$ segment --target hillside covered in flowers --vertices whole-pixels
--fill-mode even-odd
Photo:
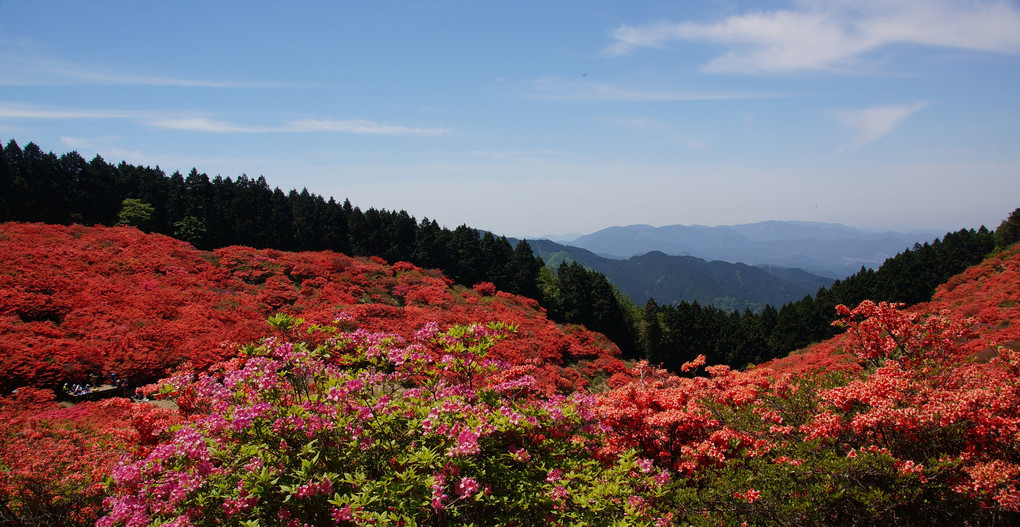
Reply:
[[[482,323],[497,320],[519,326],[517,337],[491,352],[514,363],[529,363],[540,369],[545,391],[582,389],[591,375],[607,377],[623,371],[618,349],[605,338],[575,325],[555,326],[532,299],[498,292],[491,283],[480,282],[470,289],[456,285],[439,272],[400,262],[390,265],[378,258],[349,257],[335,252],[290,252],[234,246],[203,252],[184,242],[128,227],[94,227],[7,223],[0,226],[0,366],[0,389],[8,393],[19,386],[54,388],[65,382],[86,383],[91,373],[106,378],[111,372],[140,384],[157,380],[186,361],[200,370],[235,355],[239,345],[259,339],[266,330],[265,318],[278,312],[301,316],[311,324],[355,319],[361,329],[411,335],[428,321],[446,326],[467,321]]]
[[[1020,287],[1020,247],[1013,245],[940,286],[932,302],[905,309],[881,301],[841,307],[831,315],[846,333],[779,360],[743,371],[706,363],[703,356],[682,365],[679,376],[641,362],[623,363],[612,343],[582,327],[555,325],[533,300],[500,292],[489,283],[456,287],[440,273],[400,262],[353,258],[330,252],[296,253],[233,247],[204,252],[169,238],[126,228],[5,224],[0,229],[0,367],[6,395],[0,401],[0,521],[15,525],[699,525],[1002,525],[1020,522]],[[174,407],[119,398],[58,405],[52,387],[113,372],[131,378],[148,398],[174,401]]]

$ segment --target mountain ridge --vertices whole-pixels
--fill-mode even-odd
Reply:
[[[653,298],[657,303],[673,305],[682,302],[697,302],[727,310],[760,310],[766,305],[780,306],[818,292],[819,288],[831,285],[833,280],[796,269],[771,266],[765,268],[720,261],[709,261],[693,256],[668,255],[660,251],[654,251],[625,259],[606,258],[588,250],[544,240],[529,241],[533,251],[554,269],[564,262],[576,262],[602,274],[636,304],[641,305]]]
[[[769,220],[755,223],[713,226],[695,225],[669,225],[657,227],[645,224],[610,227],[560,243],[588,250],[605,258],[624,259],[654,251],[660,251],[668,255],[689,255],[707,260],[802,269],[813,274],[834,279],[842,279],[858,271],[861,267],[876,268],[886,259],[916,244],[931,241],[940,234],[935,231],[917,230],[900,233],[891,231],[879,232],[866,230],[835,223]]]

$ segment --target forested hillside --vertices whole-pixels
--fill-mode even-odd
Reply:
[[[206,176],[193,169],[187,176],[123,163],[112,165],[98,156],[87,162],[76,151],[57,156],[29,142],[23,149],[12,139],[0,152],[0,210],[0,221],[39,222],[68,225],[134,225],[148,232],[167,234],[205,250],[239,245],[278,250],[331,250],[354,256],[376,256],[391,262],[405,261],[424,269],[437,269],[458,284],[469,287],[485,280],[505,292],[536,299],[553,321],[582,324],[611,338],[628,358],[644,357],[673,371],[702,352],[713,362],[739,367],[776,358],[835,334],[830,324],[837,303],[854,304],[864,299],[914,303],[930,299],[936,286],[968,266],[980,262],[1012,228],[1020,219],[1005,221],[995,234],[984,228],[958,231],[889,258],[878,270],[867,269],[790,304],[733,312],[695,301],[662,306],[653,298],[640,308],[632,305],[602,273],[574,264],[548,269],[524,239],[514,247],[507,239],[462,225],[452,230],[426,218],[419,221],[404,211],[366,210],[304,191],[272,189],[264,178]]]

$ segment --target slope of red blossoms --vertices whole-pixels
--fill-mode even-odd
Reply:
[[[682,369],[706,374],[682,378],[640,363],[628,372],[606,339],[577,327],[557,327],[532,300],[500,293],[488,282],[468,288],[451,285],[441,274],[401,262],[395,264],[328,253],[292,253],[236,247],[203,253],[170,238],[145,235],[136,230],[11,224],[0,226],[0,366],[7,387],[21,384],[50,385],[89,374],[116,372],[147,380],[185,362],[222,372],[235,371],[247,360],[234,354],[239,344],[271,334],[263,319],[278,311],[338,327],[409,336],[431,326],[496,321],[518,325],[517,336],[498,342],[488,356],[511,363],[493,382],[511,382],[532,374],[545,394],[584,388],[587,376],[607,378],[610,389],[584,399],[600,441],[588,462],[634,458],[633,474],[657,475],[648,497],[666,501],[670,514],[660,518],[662,525],[839,525],[1018,524],[1020,511],[1020,337],[1017,333],[1020,246],[1002,252],[944,284],[932,302],[906,310],[874,301],[838,309],[848,333],[772,364],[744,371],[706,364],[703,355]],[[188,433],[170,438],[163,424],[203,418],[198,411],[184,416],[121,400],[57,408],[49,391],[26,389],[0,401],[0,465],[11,469],[0,473],[1,520],[10,511],[27,518],[59,513],[66,524],[89,524],[99,512],[104,491],[97,482],[123,454],[135,459],[178,440],[190,445]],[[536,397],[519,402],[549,413],[549,398]],[[645,496],[631,495],[628,505],[635,510],[646,505]],[[184,382],[178,402],[198,393]],[[511,460],[505,445],[491,452]],[[562,474],[550,472],[545,483],[557,483]],[[247,419],[250,414],[231,412],[233,419]],[[292,499],[303,499],[298,485]]]
[[[683,477],[688,488],[697,489],[700,501],[688,509],[698,515],[723,517],[735,508],[729,497],[748,502],[739,515],[781,525],[852,524],[932,524],[1002,524],[1020,522],[1020,340],[1018,336],[1020,247],[1014,246],[946,282],[931,302],[904,310],[895,305],[865,301],[856,307],[838,306],[835,315],[848,332],[790,357],[740,372],[724,366],[706,366],[706,376],[679,378],[661,370],[635,368],[633,382],[601,394],[596,411],[609,434],[605,449],[614,454],[633,448]],[[685,372],[705,366],[703,356],[683,367]]]
[[[502,342],[492,350],[493,357],[518,365],[531,365],[545,392],[568,391],[586,386],[590,376],[607,377],[624,370],[617,347],[606,339],[577,326],[558,327],[533,300],[497,291],[486,282],[469,289],[455,285],[438,271],[422,269],[403,261],[389,265],[379,258],[355,258],[332,252],[294,253],[234,246],[207,252],[166,236],[146,234],[129,227],[96,227],[9,223],[0,226],[0,390],[6,393],[19,386],[56,387],[65,382],[86,382],[92,373],[106,379],[112,372],[137,384],[153,381],[187,361],[199,369],[232,356],[240,345],[265,336],[267,316],[280,312],[299,316],[314,324],[344,320],[369,331],[383,331],[408,337],[430,321],[442,326],[495,321],[518,325],[516,337]]]
[[[967,342],[962,346],[979,360],[988,360],[995,345],[1020,350],[1020,245],[1014,245],[957,275],[938,288],[932,301],[912,306],[905,310],[909,313],[944,313],[960,320],[969,319],[972,323]],[[827,341],[817,344],[786,357],[765,363],[764,367],[783,372],[828,371],[839,370],[854,372],[861,370],[857,360],[848,350],[855,338],[851,333],[845,333]],[[833,312],[833,320],[839,316]]]

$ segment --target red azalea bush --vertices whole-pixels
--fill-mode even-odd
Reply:
[[[938,287],[932,301],[909,307],[906,312],[920,314],[945,311],[957,319],[974,319],[966,341],[959,344],[960,348],[979,360],[987,360],[995,355],[994,345],[1020,350],[1020,286],[1020,245],[1013,245],[958,275]],[[853,344],[852,335],[844,334],[782,358],[767,362],[764,367],[793,373],[836,370],[854,372],[859,370],[858,362],[849,350]]]
[[[168,427],[183,421],[176,412],[118,398],[63,407],[57,404],[52,391],[22,388],[8,398],[0,397],[0,479],[0,524],[46,526],[93,525],[100,515],[103,499],[108,495],[106,482],[115,464],[133,454],[144,454],[165,438],[162,434]]]
[[[605,449],[616,453],[631,448],[684,477],[676,481],[693,498],[683,506],[691,518],[705,517],[705,524],[742,520],[789,525],[900,522],[919,525],[935,518],[956,524],[978,521],[1015,521],[1020,519],[1020,489],[1013,475],[1020,471],[1020,352],[1000,346],[995,357],[985,362],[971,359],[967,323],[946,312],[925,314],[901,311],[895,306],[865,302],[853,310],[840,305],[842,321],[855,341],[848,349],[864,366],[858,373],[837,372],[794,375],[761,367],[740,373],[723,366],[707,367],[708,377],[680,378],[644,366],[635,372],[636,381],[601,395],[598,412],[610,433]]]
[[[239,344],[259,338],[265,317],[275,312],[292,313],[318,323],[333,321],[339,312],[352,315],[366,330],[396,332],[407,338],[428,320],[448,325],[474,321],[502,321],[519,325],[521,338],[497,346],[492,353],[513,364],[540,363],[543,370],[535,376],[544,391],[570,390],[583,383],[573,370],[577,357],[619,356],[619,350],[608,341],[592,338],[579,331],[565,332],[549,320],[533,300],[496,291],[490,284],[480,283],[474,290],[456,286],[438,271],[422,269],[403,261],[390,266],[379,258],[354,258],[331,252],[290,252],[234,246],[207,252],[198,251],[184,242],[122,226],[114,228],[7,223],[0,230],[0,312],[0,391],[25,385],[56,388],[64,382],[84,383],[92,373],[105,378],[112,372],[137,384],[154,381],[187,361],[200,370],[234,355]],[[564,374],[571,380],[564,383],[559,377]]]

